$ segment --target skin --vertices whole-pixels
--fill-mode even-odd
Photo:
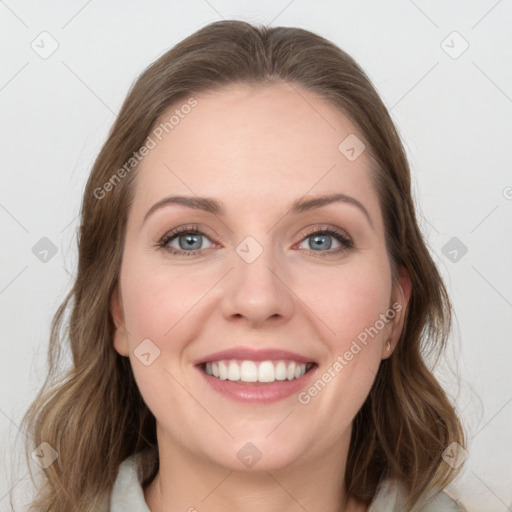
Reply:
[[[144,158],[139,168],[133,203],[130,210],[119,282],[110,306],[116,327],[113,345],[120,355],[129,357],[140,393],[156,418],[161,469],[143,492],[151,512],[187,510],[293,511],[312,510],[353,512],[367,510],[367,506],[346,495],[343,485],[352,421],[369,392],[381,360],[391,355],[401,332],[410,289],[409,277],[401,273],[400,286],[394,288],[384,236],[384,226],[377,195],[370,178],[368,150],[351,162],[337,148],[350,133],[364,139],[357,128],[342,113],[311,92],[281,83],[270,86],[232,85],[194,96],[199,104]],[[270,404],[239,403],[223,396],[206,384],[193,362],[199,358],[232,347],[278,348],[306,355],[319,364],[311,384],[351,347],[351,343],[397,301],[403,308],[307,405],[299,404],[296,395]],[[194,224],[204,233],[200,254],[176,256],[158,246],[158,241],[174,228]],[[372,223],[352,204],[335,203],[298,214],[287,214],[289,204],[297,199],[337,192],[353,197],[365,206]],[[223,216],[171,204],[155,211],[143,222],[147,210],[168,195],[202,196],[220,200],[226,212]],[[355,247],[336,253],[342,244],[331,236],[316,251],[309,246],[316,240],[307,230],[337,227],[352,238]],[[248,264],[235,250],[247,236],[253,237],[264,250],[254,262]],[[149,366],[143,365],[133,352],[143,339],[150,339],[161,353]],[[263,455],[252,468],[244,467],[236,453],[250,441]],[[167,244],[179,250],[178,236]]]

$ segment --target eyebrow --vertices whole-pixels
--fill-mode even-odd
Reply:
[[[368,211],[361,202],[354,198],[343,194],[330,194],[305,198],[301,198],[291,203],[288,210],[290,213],[295,214],[306,212],[334,203],[339,203],[348,204],[354,206],[362,212],[373,229],[373,223]],[[192,209],[201,210],[212,214],[221,216],[225,214],[220,202],[212,198],[184,196],[168,196],[155,203],[147,212],[144,217],[143,223],[155,211],[169,204],[175,204],[185,206]]]

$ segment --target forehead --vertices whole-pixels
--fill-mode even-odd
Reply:
[[[342,141],[364,139],[359,129],[339,110],[312,92],[284,82],[270,85],[232,84],[215,90],[193,95],[196,105],[191,108],[181,108],[187,103],[188,97],[170,107],[157,124],[161,130],[150,134],[156,145],[144,158],[139,166],[133,210],[147,208],[169,194],[199,195],[218,198],[226,205],[226,209],[279,207],[305,195],[317,195],[337,192],[351,195],[363,202],[369,210],[378,208],[378,203],[370,177],[370,160],[368,148],[355,160],[348,158],[340,148]]]

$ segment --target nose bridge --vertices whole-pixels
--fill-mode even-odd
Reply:
[[[261,243],[252,236],[246,237],[235,249],[233,270],[230,274],[230,282],[224,300],[224,313],[227,317],[244,316],[250,323],[259,324],[272,317],[287,317],[291,314],[293,307],[293,299],[290,295],[290,292],[281,280],[285,280],[285,276],[281,276],[278,269],[282,255],[270,244],[271,236],[264,237],[260,235],[260,240],[264,238]]]

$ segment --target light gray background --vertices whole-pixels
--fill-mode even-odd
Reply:
[[[75,235],[82,190],[93,161],[133,80],[146,66],[174,44],[206,24],[223,18],[306,28],[329,38],[360,62],[376,86],[399,129],[409,154],[421,224],[433,254],[447,282],[457,315],[448,362],[460,374],[460,382],[442,368],[437,372],[456,400],[469,434],[469,457],[461,476],[448,488],[453,496],[461,498],[470,512],[512,511],[512,389],[510,376],[512,351],[512,174],[511,170],[512,98],[512,4],[511,0],[461,1],[288,1],[241,2],[216,0],[130,2],[112,1],[24,2],[0,1],[1,76],[0,81],[2,166],[1,170],[0,215],[1,226],[0,301],[3,337],[0,361],[0,428],[1,436],[0,510],[9,510],[6,491],[21,478],[16,490],[21,492],[27,481],[26,468],[10,476],[11,458],[19,454],[21,445],[14,445],[20,418],[44,379],[50,319],[70,286],[76,263]],[[47,237],[57,246],[58,253],[45,264],[31,250],[42,237]],[[52,38],[59,44],[55,52],[45,60],[36,52],[51,49]],[[456,236],[457,254],[442,248]],[[461,257],[460,243],[467,247],[467,253]]]

